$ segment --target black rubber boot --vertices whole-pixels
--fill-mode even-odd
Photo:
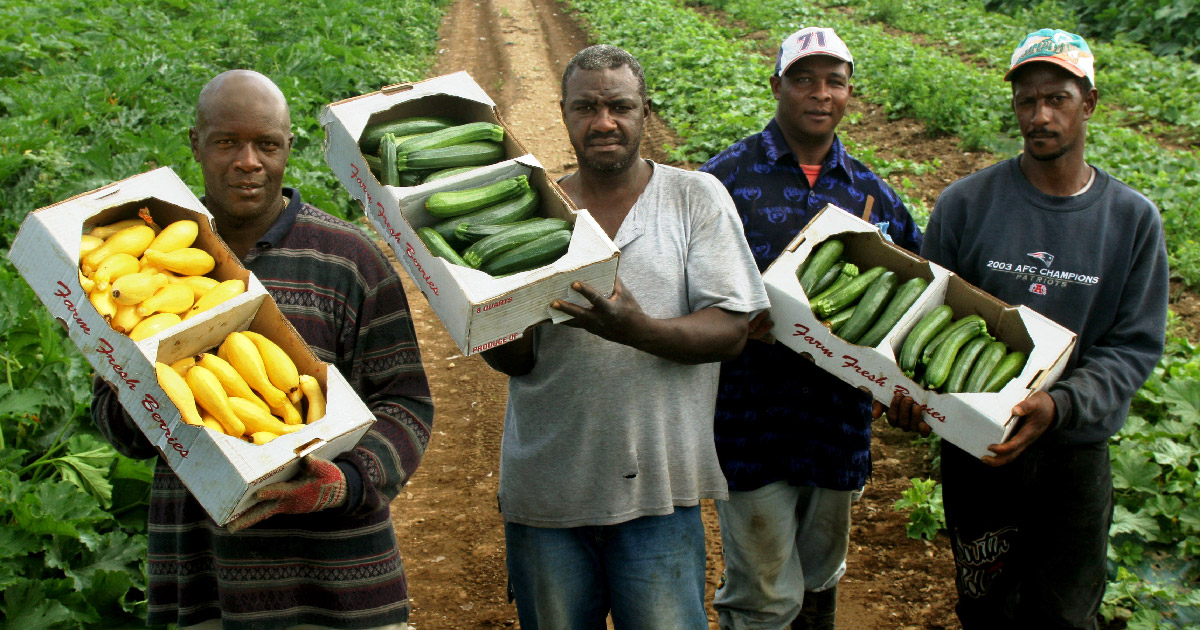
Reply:
[[[789,627],[793,630],[835,630],[836,612],[836,586],[825,591],[815,592],[805,591],[801,612]]]

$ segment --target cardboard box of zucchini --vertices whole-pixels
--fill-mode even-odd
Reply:
[[[1050,385],[1061,375],[1075,342],[1075,334],[1027,307],[1007,305],[945,269],[886,241],[876,227],[831,204],[818,214],[764,273],[776,339],[815,361],[821,367],[887,405],[895,394],[907,395],[926,406],[926,420],[938,435],[979,458],[990,453],[986,446],[1006,440],[1016,425],[1010,409],[1019,401]]]
[[[331,104],[322,112],[327,163],[353,197],[361,203],[368,220],[393,250],[463,353],[468,356],[518,338],[528,326],[548,319],[557,323],[569,317],[548,307],[552,300],[563,299],[584,305],[586,301],[569,286],[579,280],[608,295],[614,285],[620,252],[587,211],[576,207],[499,118],[494,102],[464,71],[414,83],[398,85]]]

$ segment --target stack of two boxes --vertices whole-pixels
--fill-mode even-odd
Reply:
[[[337,370],[317,360],[255,276],[245,269],[214,231],[211,215],[171,169],[160,168],[32,212],[24,221],[12,247],[9,258],[96,371],[96,376],[112,386],[125,410],[216,523],[224,525],[255,504],[254,493],[259,487],[295,476],[301,457],[310,454],[330,458],[353,447],[374,421],[373,415]],[[93,227],[137,217],[143,209],[159,227],[188,218],[200,226],[195,246],[210,253],[217,263],[209,277],[222,281],[237,278],[245,283],[245,293],[138,342],[114,330],[88,299],[80,279],[81,236]],[[315,376],[326,394],[326,416],[263,445],[186,423],[157,380],[154,362],[170,363],[216,348],[231,331],[255,330],[279,345],[294,360],[300,373]]]
[[[925,421],[943,438],[979,458],[990,453],[986,446],[1003,442],[1014,430],[1017,419],[1010,413],[1013,406],[1034,393],[1050,386],[1062,373],[1074,347],[1076,334],[1025,306],[1011,306],[966,282],[960,277],[885,240],[876,227],[831,204],[815,217],[763,274],[772,307],[773,335],[781,342],[849,384],[871,394],[874,399],[888,406],[895,395],[908,396],[925,407]],[[929,282],[927,288],[881,343],[871,348],[847,342],[828,329],[815,314],[795,271],[821,243],[836,236],[846,244],[843,257],[863,270],[880,265],[896,273],[901,283],[917,276]],[[1013,350],[1024,352],[1029,356],[1020,374],[996,393],[944,393],[928,390],[901,370],[896,361],[904,340],[923,316],[944,303],[951,306],[956,320],[973,314],[983,317],[989,332]]]

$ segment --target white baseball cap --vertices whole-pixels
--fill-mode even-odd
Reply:
[[[816,27],[806,27],[790,35],[782,41],[778,54],[775,72],[775,76],[782,76],[794,62],[801,58],[812,55],[824,55],[831,56],[846,62],[850,65],[850,72],[852,76],[854,64],[853,58],[847,46],[832,28]]]

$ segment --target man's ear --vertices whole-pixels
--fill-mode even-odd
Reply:
[[[193,157],[197,162],[200,161],[198,152],[199,144],[199,135],[194,126],[188,129],[189,143]]]
[[[769,79],[772,94],[774,98],[778,101],[780,97],[781,79],[778,75],[772,74]]]
[[[1089,120],[1092,116],[1098,102],[1098,92],[1097,88],[1093,87],[1084,96],[1084,120]]]

